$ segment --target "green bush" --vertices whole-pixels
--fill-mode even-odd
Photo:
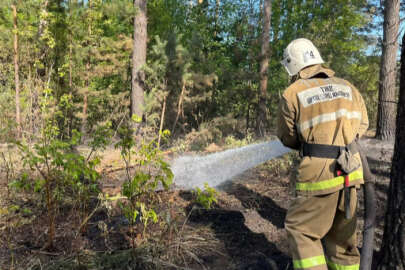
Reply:
[[[50,249],[53,245],[53,241],[55,233],[55,224],[56,214],[62,200],[71,199],[74,208],[80,210],[81,220],[79,229],[83,228],[83,223],[87,220],[87,214],[89,202],[92,194],[98,193],[98,187],[97,183],[100,177],[99,173],[95,170],[100,161],[99,157],[95,154],[98,150],[103,149],[110,143],[111,133],[110,125],[101,126],[95,131],[89,144],[91,148],[89,153],[86,157],[75,149],[80,144],[81,138],[81,133],[73,129],[71,138],[64,140],[60,139],[63,135],[58,127],[57,120],[58,115],[57,107],[52,106],[52,98],[50,90],[47,97],[42,103],[42,111],[44,116],[44,124],[41,131],[41,135],[33,145],[28,144],[25,142],[15,142],[19,149],[22,155],[23,166],[38,173],[32,178],[27,173],[23,173],[19,178],[9,184],[10,186],[29,193],[40,193],[42,201],[46,207],[48,218],[48,239],[45,247]]]
[[[236,138],[232,135],[227,136],[225,139],[225,143],[228,148],[240,147],[248,145],[252,143],[253,143],[253,136],[251,133],[247,133],[249,134],[244,138],[242,139],[238,139]]]
[[[136,123],[130,123],[129,126],[124,127],[119,130],[120,141],[116,143],[115,147],[120,149],[122,158],[125,164],[126,176],[126,180],[123,184],[122,188],[122,192],[126,199],[120,202],[120,206],[125,216],[128,219],[130,226],[131,247],[136,248],[135,240],[136,236],[135,231],[138,221],[140,221],[143,227],[142,234],[142,240],[144,240],[146,235],[149,222],[158,223],[158,216],[153,206],[153,201],[156,190],[160,184],[166,191],[172,183],[173,174],[168,164],[163,160],[162,153],[159,149],[156,140],[148,142],[143,141],[139,143],[136,140],[134,134]],[[165,137],[170,133],[166,131],[161,134]]]
[[[208,183],[204,183],[204,190],[201,190],[201,189],[197,187],[193,192],[194,196],[195,194],[195,199],[196,203],[200,205],[206,209],[211,209],[213,203],[217,203],[217,199],[218,193],[215,189],[209,186]]]

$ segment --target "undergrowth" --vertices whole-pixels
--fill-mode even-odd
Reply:
[[[208,183],[204,183],[204,190],[203,190],[198,187],[193,191],[193,193],[195,197],[195,202],[200,205],[204,208],[206,209],[210,209],[212,207],[213,203],[218,203],[217,199],[218,193],[214,188],[209,186]]]

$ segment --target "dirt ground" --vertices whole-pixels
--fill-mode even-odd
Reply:
[[[284,220],[293,191],[290,180],[295,174],[293,168],[297,162],[296,155],[288,155],[285,157],[270,161],[246,172],[219,188],[218,203],[210,210],[196,208],[190,191],[175,190],[167,192],[159,192],[160,203],[159,208],[171,213],[173,228],[165,227],[165,238],[160,237],[155,246],[150,242],[151,249],[161,246],[166,253],[161,257],[163,269],[233,269],[237,270],[284,269],[292,269],[284,227]],[[65,267],[63,263],[69,264],[80,259],[81,254],[112,254],[118,250],[126,250],[130,247],[123,228],[126,222],[122,215],[99,210],[93,215],[85,233],[79,235],[75,234],[74,224],[69,223],[75,217],[67,210],[57,221],[60,227],[56,234],[57,248],[53,251],[41,251],[41,244],[46,241],[43,229],[45,217],[39,213],[34,216],[27,215],[25,223],[10,231],[7,227],[11,220],[0,219],[0,270],[11,269],[10,265],[15,265],[15,269],[144,269],[121,266],[110,266],[101,259],[93,267],[73,268]],[[382,143],[371,138],[365,138],[362,143],[366,150],[371,169],[376,176],[377,206],[377,225],[375,245],[375,256],[377,258],[383,232],[384,214],[394,142]],[[100,170],[103,175],[101,187],[104,192],[114,196],[120,192],[120,186],[123,180],[123,171],[119,170],[120,165],[118,152],[110,148],[108,153],[103,154],[104,158]],[[359,195],[360,208],[358,212],[360,245],[363,220],[363,197]],[[5,182],[1,181],[0,208],[7,204]],[[29,199],[19,198],[19,203],[30,205]],[[55,268],[47,267],[51,265],[59,265]],[[184,259],[173,260],[176,256]],[[164,264],[164,260],[174,262]],[[171,239],[172,232],[175,236]]]

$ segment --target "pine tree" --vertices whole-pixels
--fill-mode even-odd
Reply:
[[[395,129],[396,79],[396,74],[398,43],[399,16],[400,2],[399,0],[386,0],[384,3],[384,35],[382,47],[379,90],[377,127],[376,134],[376,138],[383,140],[389,140],[394,138]]]
[[[17,137],[20,138],[22,134],[21,135],[22,128],[21,124],[20,103],[20,90],[19,69],[19,59],[18,38],[18,31],[17,10],[17,3],[12,3],[11,7],[13,11],[14,41],[14,63],[15,91],[15,95],[16,113],[17,133]]]
[[[262,23],[262,35],[261,48],[260,71],[260,93],[258,111],[257,121],[256,128],[256,135],[263,136],[265,132],[264,130],[267,123],[267,90],[268,74],[269,52],[270,32],[271,10],[272,0],[263,0]]]
[[[132,82],[131,105],[131,114],[136,116],[142,118],[143,114],[144,98],[144,75],[142,70],[142,66],[146,63],[147,39],[147,0],[134,0],[134,6],[137,12],[134,17],[133,26],[134,32],[133,37],[134,41],[132,57]]]
[[[405,269],[405,247],[403,243],[405,235],[405,185],[405,152],[403,151],[405,142],[405,46],[403,46],[401,56],[400,89],[398,109],[396,119],[397,126],[395,139],[394,154],[392,162],[391,175],[391,179],[388,192],[388,197],[387,210],[385,218],[384,232],[381,250],[381,260],[377,269],[381,270],[390,269],[401,270]],[[402,44],[405,44],[405,35],[403,35]]]

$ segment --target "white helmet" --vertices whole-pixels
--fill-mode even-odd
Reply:
[[[324,62],[317,49],[310,40],[303,38],[292,40],[284,51],[283,59],[281,62],[286,69],[290,76],[296,75],[303,68],[311,65],[320,64],[324,63]]]

